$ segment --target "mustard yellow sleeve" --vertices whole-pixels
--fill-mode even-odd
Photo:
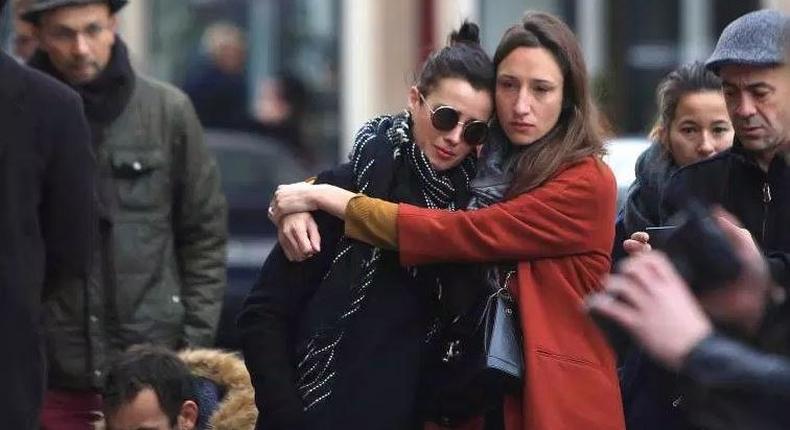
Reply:
[[[398,205],[384,200],[368,197],[360,194],[352,198],[346,207],[345,214],[345,235],[383,249],[394,250],[398,248],[397,227]]]

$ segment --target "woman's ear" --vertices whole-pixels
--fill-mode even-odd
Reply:
[[[420,105],[422,103],[420,90],[416,86],[412,86],[409,91],[409,108],[412,113],[415,113],[417,109]]]

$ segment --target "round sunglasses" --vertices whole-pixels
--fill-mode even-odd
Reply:
[[[468,144],[474,146],[484,143],[488,135],[488,123],[480,120],[472,119],[465,122],[459,122],[460,112],[456,109],[447,105],[442,105],[438,106],[434,109],[428,104],[424,96],[420,94],[421,99],[431,113],[431,123],[438,131],[448,132],[452,130],[458,125],[462,125],[463,128],[462,135],[463,140]]]

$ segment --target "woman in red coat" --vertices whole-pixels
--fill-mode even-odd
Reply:
[[[504,34],[493,59],[497,67],[496,98],[497,123],[481,159],[483,177],[478,176],[476,197],[491,205],[475,211],[455,212],[392,204],[323,185],[297,184],[279,187],[271,207],[275,221],[283,214],[320,209],[346,219],[346,235],[377,245],[399,249],[401,263],[408,266],[439,262],[497,262],[517,261],[517,280],[509,286],[519,305],[524,340],[525,370],[522,398],[505,400],[505,425],[507,429],[553,430],[624,429],[624,424],[614,356],[603,335],[582,310],[583,297],[600,289],[601,280],[609,270],[614,230],[616,187],[612,172],[602,163],[603,144],[587,82],[587,74],[578,42],[568,27],[554,16],[532,12]],[[310,253],[296,242],[284,245]]]

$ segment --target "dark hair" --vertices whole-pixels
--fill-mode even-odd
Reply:
[[[175,425],[183,403],[188,400],[197,401],[191,374],[186,364],[173,352],[163,347],[150,345],[138,345],[130,348],[119,356],[111,365],[108,371],[102,392],[105,416],[115,413],[122,405],[132,401],[144,388],[149,388],[154,391],[158,399],[160,406],[170,421],[171,426]]]
[[[556,173],[561,166],[574,162],[591,155],[602,156],[604,151],[602,132],[598,117],[599,113],[592,100],[588,82],[588,76],[581,49],[577,39],[568,26],[558,18],[550,14],[537,12],[529,12],[522,18],[522,23],[509,28],[503,36],[495,52],[494,63],[497,67],[513,50],[521,47],[536,48],[544,48],[552,55],[562,72],[564,82],[563,91],[562,111],[555,127],[542,138],[521,150],[516,161],[516,175],[507,194],[510,198],[539,186]]]
[[[426,96],[435,88],[442,79],[449,78],[459,78],[469,83],[474,89],[488,91],[493,94],[495,75],[495,70],[490,58],[480,45],[479,28],[476,24],[465,21],[459,29],[452,32],[448,39],[448,45],[441,49],[432,53],[425,61],[417,78],[415,84],[422,94]]]
[[[656,90],[657,120],[649,136],[652,140],[660,142],[668,150],[668,143],[667,138],[670,125],[674,119],[677,107],[681,98],[690,93],[709,91],[721,92],[721,80],[712,72],[706,69],[703,63],[699,62],[682,65],[665,76],[658,85]]]

